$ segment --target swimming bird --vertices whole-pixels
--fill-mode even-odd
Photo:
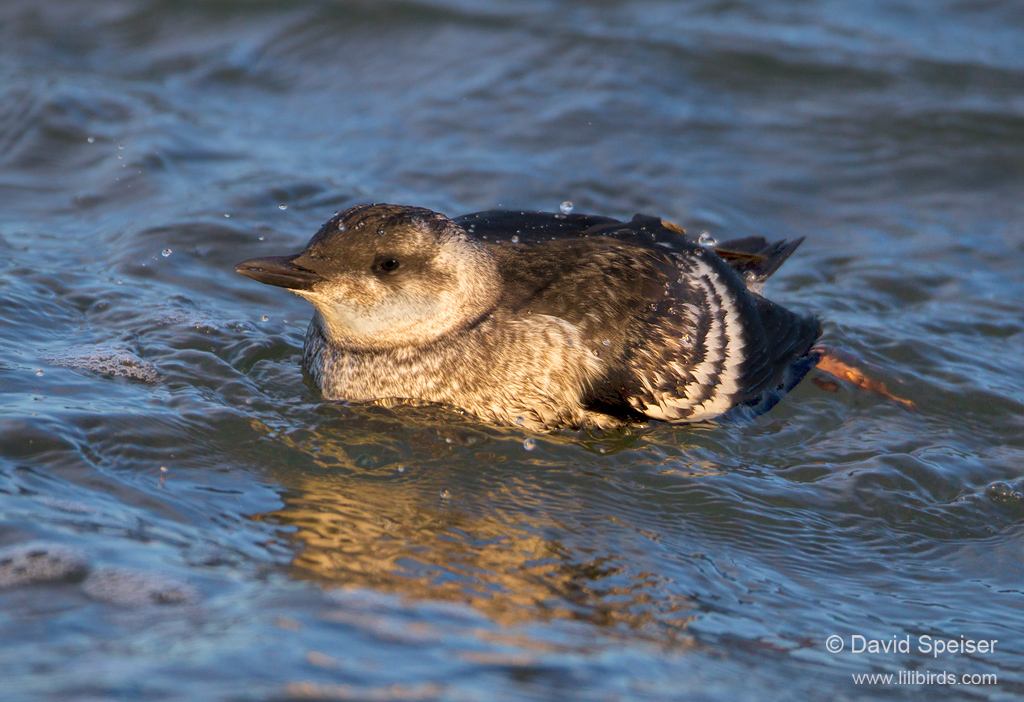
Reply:
[[[792,253],[803,239],[770,243],[758,236],[705,245],[668,221],[640,214],[627,222],[601,216],[493,210],[451,218],[428,209],[386,204],[356,206],[329,219],[299,254],[246,260],[234,270],[263,283],[290,289],[316,308],[305,339],[303,364],[326,399],[360,402],[438,404],[460,409],[486,421],[543,430],[565,427],[608,427],[654,419],[678,424],[713,419],[740,405],[769,407],[811,367],[812,346],[822,332],[816,317],[792,312],[760,295],[760,286]]]

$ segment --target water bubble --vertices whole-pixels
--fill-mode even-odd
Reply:
[[[441,499],[443,500],[447,500],[451,498],[451,492],[447,489],[441,489],[439,494]]]
[[[288,206],[287,204],[283,204],[283,203],[278,206],[279,210],[287,210]]]
[[[44,374],[44,371],[41,369],[37,369],[37,370],[34,375],[41,376]]]
[[[573,212],[574,206],[572,202],[567,200],[567,201],[562,202],[559,208],[561,213],[564,215],[568,215]]]
[[[95,137],[91,136],[90,135],[87,139],[87,142],[91,144],[91,143],[95,143]]]
[[[532,451],[536,448],[537,444],[535,439],[531,438],[528,438],[523,441],[523,446],[526,451]]]
[[[707,247],[712,247],[717,245],[717,240],[713,237],[706,231],[703,231],[700,235],[698,239],[698,243],[702,246]]]
[[[513,235],[511,238],[511,242],[515,244],[519,243],[520,239],[518,235]]]
[[[165,257],[169,257],[173,252],[170,248],[165,248],[162,252],[162,256]]]

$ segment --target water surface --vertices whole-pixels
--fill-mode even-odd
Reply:
[[[1024,14],[1014,2],[480,2],[4,1],[0,11],[0,547],[51,554],[56,570],[0,589],[0,672],[6,699],[256,700],[319,699],[543,700],[1024,699],[1024,136]],[[303,301],[230,272],[243,259],[296,251],[332,212],[369,200],[415,204],[454,214],[499,207],[553,210],[568,198],[579,211],[623,217],[649,212],[717,237],[807,237],[767,290],[775,300],[825,319],[825,342],[852,354],[917,410],[839,382],[835,392],[806,381],[767,416],[720,425],[536,436],[484,425],[448,410],[353,407],[322,402],[298,366],[309,310]],[[828,653],[828,637],[995,639],[995,653],[948,655]],[[996,675],[990,685],[854,685],[852,674],[905,670]]]

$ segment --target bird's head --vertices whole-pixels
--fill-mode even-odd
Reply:
[[[303,251],[295,255],[252,259],[237,265],[234,270],[257,281],[291,290],[310,301],[322,318],[322,327],[330,343],[357,350],[366,350],[425,345],[454,329],[478,318],[498,299],[497,267],[487,249],[444,215],[422,208],[380,204],[356,206],[332,218],[316,233]]]

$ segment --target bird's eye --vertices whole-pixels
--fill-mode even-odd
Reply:
[[[378,264],[380,269],[385,272],[392,272],[396,270],[400,267],[400,263],[397,259],[393,258],[388,258],[383,260]]]

